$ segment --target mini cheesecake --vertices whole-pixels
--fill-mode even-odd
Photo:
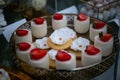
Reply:
[[[102,56],[105,57],[111,54],[111,53],[113,49],[113,38],[112,34],[104,33],[100,33],[100,34],[95,36],[94,42],[94,46],[99,47],[97,48],[101,48],[102,52]]]
[[[94,23],[90,25],[89,36],[90,40],[93,41],[94,41],[94,37],[100,33],[101,32],[106,33],[107,31],[107,26],[105,22],[101,21],[94,21]]]
[[[90,18],[85,14],[82,13],[80,14],[74,18],[74,28],[77,33],[81,33],[82,34],[88,32],[90,23]]]
[[[31,43],[25,42],[21,42],[17,44],[16,53],[17,57],[23,61],[27,63],[29,63],[29,61],[30,55],[29,54],[34,47],[35,49],[35,45]]]
[[[26,29],[19,29],[17,30],[16,30],[14,34],[15,38],[15,42],[16,44],[22,42],[32,42],[32,34],[30,30]]]
[[[68,70],[76,68],[76,59],[75,55],[74,55],[62,50],[59,50],[56,55],[56,69],[59,70]]]
[[[34,67],[42,68],[49,69],[49,57],[46,50],[44,50],[39,48],[35,48],[31,50],[30,55],[30,65]]]
[[[35,38],[41,38],[47,35],[47,24],[45,19],[41,18],[35,18],[35,20],[31,21],[31,27],[32,33]]]
[[[81,58],[82,67],[83,66],[88,66],[101,62],[102,58],[101,50],[98,48],[92,45],[89,45],[87,46],[85,51],[82,51]]]
[[[52,22],[52,27],[54,30],[62,28],[67,27],[67,20],[65,15],[59,14],[57,13],[53,15]]]

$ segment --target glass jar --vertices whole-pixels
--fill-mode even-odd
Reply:
[[[118,0],[94,0],[86,1],[80,0],[80,3],[83,5],[78,9],[80,9],[79,12],[81,13],[85,13],[90,16],[93,17],[94,17],[101,20],[106,21],[110,20],[114,18],[116,17],[114,16],[118,13],[117,12],[120,8],[119,3],[120,5],[120,1]]]

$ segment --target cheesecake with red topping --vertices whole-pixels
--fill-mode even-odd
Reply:
[[[93,45],[89,45],[87,46],[85,51],[82,51],[81,56],[81,60],[82,66],[87,66],[95,64],[101,62],[102,58],[101,50]]]
[[[32,22],[31,20],[31,27],[32,33],[35,38],[41,38],[47,35],[47,24],[45,19],[40,17],[39,18],[35,18]]]
[[[39,48],[35,48],[31,50],[30,55],[30,65],[34,67],[44,68],[47,69],[49,68],[49,57],[46,50],[44,50]]]
[[[59,50],[56,55],[55,57],[56,59],[55,58],[56,65],[56,69],[61,70],[66,70],[69,69],[67,70],[71,69],[76,68],[76,59],[75,55],[72,54],[62,50]]]
[[[90,23],[90,18],[85,14],[81,13],[75,17],[74,20],[74,28],[77,33],[81,33],[82,34],[88,32]]]
[[[99,48],[101,48],[102,52],[102,56],[105,57],[111,54],[113,47],[113,38],[112,34],[106,33],[101,32],[101,33],[98,34],[100,35],[96,35],[94,41],[94,46],[95,46]]]
[[[101,32],[106,33],[107,31],[107,26],[105,22],[101,21],[94,21],[93,24],[90,25],[89,36],[90,40],[93,41],[94,41],[94,37],[100,33]]]
[[[52,22],[52,27],[54,30],[62,28],[67,27],[67,19],[65,15],[58,13],[57,13],[53,15]]]
[[[21,42],[17,44],[16,49],[16,54],[18,58],[27,63],[29,63],[30,54],[29,56],[29,54],[32,49],[35,48],[35,45],[31,43],[27,42]]]
[[[16,44],[22,42],[32,42],[32,34],[30,30],[26,29],[19,29],[17,30],[16,30],[14,34],[15,40],[15,42]]]

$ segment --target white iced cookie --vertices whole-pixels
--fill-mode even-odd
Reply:
[[[30,30],[26,29],[19,29],[14,32],[15,39],[15,43],[26,42],[32,42],[32,34]]]
[[[31,29],[32,33],[35,38],[41,38],[47,35],[47,24],[45,19],[41,18],[35,18],[35,20],[31,21]]]
[[[43,39],[36,39],[35,43],[36,47],[43,49],[48,49],[49,47],[47,43],[47,39],[49,38],[45,37],[41,38]]]
[[[75,55],[72,54],[62,50],[58,51],[58,52],[56,56],[56,62],[55,60],[56,64],[56,69],[61,70],[67,70],[68,68],[68,70],[76,68],[76,59]]]
[[[92,45],[88,45],[90,46],[87,46],[85,51],[82,51],[81,56],[81,60],[82,66],[89,66],[94,64],[99,63],[101,62],[102,58],[101,50],[98,48]]]
[[[90,43],[90,41],[89,40],[85,38],[80,37],[78,38],[72,42],[71,49],[73,49],[75,51],[81,51],[86,49],[86,45],[87,47]]]
[[[105,22],[101,21],[95,21],[94,23],[90,25],[89,36],[91,41],[94,41],[94,37],[100,33],[101,32],[106,33],[107,31],[107,26]]]
[[[80,14],[74,18],[74,28],[77,33],[82,33],[80,34],[86,33],[89,29],[90,22],[90,18],[85,14],[82,13]]]
[[[23,61],[27,63],[29,63],[30,55],[29,54],[34,47],[35,49],[35,45],[31,43],[27,42],[21,42],[17,44],[16,53],[17,57]]]
[[[67,19],[65,15],[60,14],[56,13],[58,14],[54,14],[52,20],[52,27],[54,30],[62,28],[67,27]]]
[[[109,34],[105,33],[107,34],[103,33],[105,34],[101,33],[100,34],[95,36],[94,42],[94,46],[95,46],[101,49],[101,53],[103,57],[105,57],[111,54],[111,53],[113,49],[113,39],[112,34]]]
[[[49,57],[46,50],[44,50],[39,48],[35,48],[31,50],[30,55],[31,56],[30,63],[31,66],[41,68],[49,69]]]
[[[62,28],[54,31],[50,36],[51,41],[56,44],[60,45],[65,44],[68,40],[76,37],[76,35],[75,31],[74,31],[71,29],[67,27],[66,28]]]
[[[59,50],[56,50],[52,49],[48,51],[48,54],[51,59],[55,60],[55,57],[58,51]]]

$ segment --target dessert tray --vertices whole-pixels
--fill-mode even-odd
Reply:
[[[108,56],[103,58],[101,62],[99,63],[98,63],[91,65],[83,67],[82,67],[78,64],[77,63],[77,68],[76,68],[69,70],[58,70],[50,68],[50,69],[37,68],[33,67],[17,58],[15,51],[15,45],[14,36],[12,36],[11,41],[11,46],[14,53],[14,57],[13,58],[16,65],[18,69],[23,71],[31,76],[32,76],[36,79],[43,80],[57,80],[55,79],[60,80],[89,80],[103,73],[104,72],[114,63],[115,59],[114,60],[116,52],[116,51],[119,44],[119,40],[117,35],[114,31],[114,30],[111,25],[110,27],[108,24],[108,27],[107,32],[113,34],[114,38],[114,45],[112,53]],[[49,36],[53,31],[53,30],[51,26],[53,24],[51,24],[52,19],[52,15],[48,16],[43,16],[43,18],[47,20],[48,29],[48,33],[47,36]],[[68,27],[73,28],[73,25],[74,17],[77,15],[73,14],[65,14],[67,17],[68,23]],[[32,21],[29,21],[19,27],[18,29],[31,29],[30,22]],[[86,33],[81,35],[81,36],[86,38],[89,39],[88,32]],[[96,20],[99,20],[91,17],[90,16],[90,21],[91,23]],[[91,44],[95,44],[92,42],[91,40]],[[76,62],[79,63],[79,61]]]

